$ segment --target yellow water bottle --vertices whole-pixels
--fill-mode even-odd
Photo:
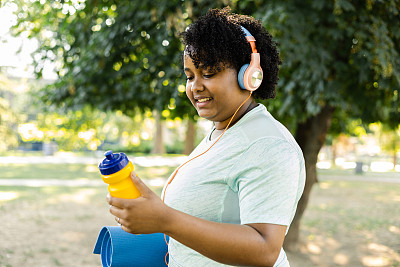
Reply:
[[[109,185],[108,188],[111,196],[121,198],[130,199],[137,198],[141,195],[139,191],[133,183],[131,179],[131,173],[134,169],[132,162],[128,159],[125,153],[113,153],[111,150],[104,153],[106,158],[99,164],[99,168],[103,181]]]

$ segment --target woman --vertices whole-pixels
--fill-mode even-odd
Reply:
[[[295,213],[296,207],[303,190],[305,179],[304,161],[301,150],[287,129],[272,117],[263,104],[256,103],[255,98],[265,99],[275,97],[275,88],[278,78],[279,55],[269,33],[252,17],[234,14],[227,8],[211,10],[188,27],[182,35],[186,47],[183,54],[184,71],[187,77],[186,93],[200,116],[214,122],[214,127],[189,157],[191,161],[181,167],[171,176],[163,194],[164,203],[132,172],[132,178],[143,196],[133,201],[109,197],[110,210],[125,231],[135,234],[161,232],[169,236],[169,266],[215,266],[234,265],[257,266],[290,266],[282,247],[283,241]],[[250,62],[255,69],[248,81],[243,76],[242,66]],[[261,72],[256,65],[259,52]]]

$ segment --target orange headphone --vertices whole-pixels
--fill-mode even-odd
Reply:
[[[246,90],[253,91],[257,89],[261,85],[263,77],[263,72],[260,63],[260,55],[257,51],[255,43],[256,41],[255,39],[247,29],[242,26],[240,26],[245,36],[251,47],[252,51],[250,64],[243,65],[239,71],[238,76],[238,81],[241,88]]]

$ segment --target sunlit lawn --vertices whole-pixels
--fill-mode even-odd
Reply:
[[[45,186],[41,187],[13,186],[0,186],[0,213],[4,219],[0,231],[1,240],[0,247],[0,266],[88,266],[100,266],[99,256],[92,254],[93,246],[98,233],[102,226],[109,225],[115,225],[114,217],[109,214],[106,200],[107,190],[107,184],[103,186],[89,187]],[[0,178],[15,179],[63,179],[67,180],[78,179],[101,180],[97,165],[87,164],[26,164],[0,164]],[[146,167],[135,165],[135,171],[148,182],[154,179],[167,179],[174,168],[169,166],[151,167]],[[149,186],[156,194],[161,195],[162,186]]]
[[[302,222],[302,236],[307,245],[302,249],[312,259],[312,266],[400,266],[400,183],[387,183],[360,181],[346,181],[324,180],[315,185],[311,194],[311,199]],[[302,266],[293,264],[294,267]]]
[[[288,253],[292,267],[316,266],[400,266],[400,188],[400,183],[384,183],[368,181],[369,178],[384,176],[398,177],[397,173],[382,174],[372,173],[363,174],[367,181],[330,180],[329,177],[339,176],[346,177],[355,176],[353,171],[325,170],[319,172],[321,180],[312,190],[310,201],[302,221],[301,234],[304,245],[302,251],[304,256],[294,253]],[[105,185],[98,187],[64,187],[60,186],[44,187],[0,186],[0,212],[5,219],[0,230],[1,241],[0,246],[0,266],[100,266],[99,257],[91,254],[99,230],[104,225],[115,225],[114,218],[108,212],[108,205],[105,200],[107,190]],[[80,179],[101,180],[96,164],[0,164],[0,178],[15,179]],[[147,181],[162,178],[166,179],[175,168],[170,166],[146,167],[135,165],[136,172]],[[160,196],[162,186],[151,187]]]
[[[400,216],[400,184],[376,183],[353,181],[322,181],[314,187],[309,205],[302,221],[301,233],[305,246],[302,251],[309,257],[304,263],[298,254],[288,253],[293,267],[314,266],[400,266]],[[0,213],[7,219],[3,222],[0,233],[3,237],[0,246],[0,266],[74,266],[99,266],[99,257],[91,254],[99,230],[105,225],[115,225],[114,218],[108,212],[108,207],[105,198],[107,192],[106,187],[37,187],[3,186],[0,190],[0,195],[7,193],[9,197],[0,201]],[[160,195],[161,188],[152,188]],[[72,256],[76,261],[71,261]]]

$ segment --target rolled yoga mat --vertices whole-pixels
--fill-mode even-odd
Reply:
[[[102,255],[101,256],[102,267],[166,267],[165,259],[168,263],[168,254],[167,257],[168,247],[164,238],[164,234],[160,233],[135,235],[126,232],[119,226],[105,226],[100,231],[93,253]]]

